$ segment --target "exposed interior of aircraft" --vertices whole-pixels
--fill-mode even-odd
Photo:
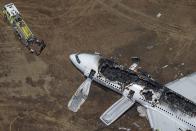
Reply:
[[[125,86],[129,84],[138,80],[138,76],[135,74],[130,70],[125,69],[123,66],[119,65],[113,61],[108,59],[100,59],[99,72],[104,76],[111,81],[118,81],[119,83],[120,84]]]

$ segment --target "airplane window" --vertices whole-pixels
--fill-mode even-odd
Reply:
[[[76,56],[76,60],[80,65],[81,62],[77,54],[76,54],[75,58]]]

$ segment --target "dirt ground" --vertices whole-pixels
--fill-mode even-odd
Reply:
[[[104,126],[99,119],[100,115],[113,103],[120,97],[111,91],[105,90],[100,85],[93,83],[89,97],[79,112],[75,113],[70,112],[67,108],[67,104],[70,98],[85,78],[74,67],[69,60],[69,54],[79,52],[99,52],[108,57],[112,57],[122,64],[131,65],[131,56],[139,56],[141,59],[141,66],[147,71],[151,73],[154,78],[164,84],[171,81],[196,71],[196,38],[196,0],[49,0],[0,0],[0,6],[10,2],[14,2],[34,34],[41,38],[47,43],[47,47],[39,57],[30,54],[21,44],[17,39],[14,34],[11,27],[3,21],[1,16],[0,23],[0,131],[103,131],[123,130],[123,128],[128,128],[132,131],[148,131],[150,130],[148,121],[144,118],[139,117],[135,106],[109,127]],[[163,14],[158,18],[156,17],[158,13]]]

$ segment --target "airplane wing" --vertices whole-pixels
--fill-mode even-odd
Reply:
[[[181,123],[180,123],[173,118],[166,114],[165,114],[162,112],[148,108],[147,111],[147,115],[151,128],[155,131],[186,131],[188,128],[184,125]]]
[[[191,101],[196,104],[196,92],[195,94],[196,90],[196,72],[190,75],[174,81],[167,84],[165,86],[177,93],[183,96]]]
[[[100,118],[102,122],[106,124],[107,125],[109,125],[117,119],[131,107],[134,105],[135,101],[125,96],[122,96],[121,98],[110,107],[102,114]]]

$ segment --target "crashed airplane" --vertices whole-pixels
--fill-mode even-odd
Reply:
[[[109,125],[120,117],[124,113],[133,106],[136,102],[142,105],[145,112],[146,116],[149,121],[150,125],[153,130],[166,131],[196,131],[196,72],[190,75],[179,80],[163,85],[157,82],[147,73],[138,68],[139,60],[138,58],[133,58],[133,64],[128,68],[122,66],[110,59],[105,58],[99,54],[78,53],[70,55],[70,59],[72,62],[87,78],[81,85],[68,103],[68,107],[71,111],[76,112],[78,111],[80,107],[86,100],[90,90],[91,83],[93,80],[114,91],[122,95],[122,97],[104,112],[100,117],[101,121],[107,125]]]

